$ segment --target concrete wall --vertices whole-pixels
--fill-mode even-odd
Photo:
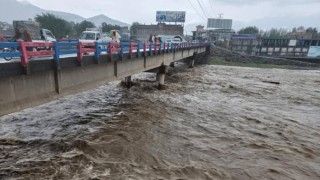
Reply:
[[[41,104],[66,95],[79,92],[102,85],[108,82],[121,79],[125,77],[156,68],[162,65],[168,65],[172,62],[193,56],[193,52],[202,53],[206,51],[206,47],[199,48],[179,50],[175,52],[144,57],[141,53],[139,58],[125,58],[122,60],[111,60],[105,55],[101,56],[99,64],[96,64],[94,58],[87,55],[83,60],[83,65],[79,67],[79,64],[75,58],[67,58],[61,60],[60,69],[55,68],[53,60],[44,60],[30,61],[30,75],[24,75],[19,62],[0,64],[0,115],[2,115],[21,110],[25,108]]]

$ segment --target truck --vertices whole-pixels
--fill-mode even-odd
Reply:
[[[96,42],[109,42],[113,40],[105,34],[99,29],[95,28],[86,28],[86,30],[82,32],[79,38],[79,42],[91,43]]]
[[[26,40],[26,39],[23,34],[24,34],[24,31],[27,31],[30,35],[33,43],[34,42],[55,42],[56,40],[55,36],[54,36],[50,30],[41,28],[40,27],[39,23],[35,22],[36,21],[29,20],[25,21],[23,20],[21,21],[13,21],[13,26],[15,34],[14,36],[14,40],[23,39],[21,40]]]

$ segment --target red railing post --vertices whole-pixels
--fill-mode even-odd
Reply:
[[[78,62],[81,62],[83,57],[82,46],[82,42],[78,42],[77,48],[78,52],[77,53],[77,58]]]
[[[156,56],[157,52],[157,42],[155,42],[154,45],[154,53]]]
[[[129,44],[129,57],[131,58],[132,53],[133,49],[132,51],[133,45],[131,41]]]
[[[28,58],[27,53],[26,46],[24,41],[19,41],[21,52],[21,62],[22,66],[27,66],[28,64]]]
[[[109,42],[108,47],[108,55],[110,59],[111,61],[112,59],[113,45],[113,42]]]

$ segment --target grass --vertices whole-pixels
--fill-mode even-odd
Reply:
[[[266,64],[261,64],[249,62],[242,62],[226,61],[225,59],[218,57],[211,57],[208,62],[209,65],[216,65],[233,66],[248,67],[265,68],[271,68],[288,69],[292,69],[293,67],[294,66],[288,65],[284,65]]]

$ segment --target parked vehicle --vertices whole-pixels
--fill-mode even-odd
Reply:
[[[105,34],[102,33],[99,29],[93,28],[87,28],[86,31],[83,31],[80,36],[79,41],[80,42],[109,42],[113,40]]]
[[[183,37],[179,36],[174,36],[173,41],[172,39],[172,43],[178,44],[183,42],[187,42]]]
[[[23,40],[27,40],[25,36],[24,35],[25,31],[29,33],[33,42],[55,42],[56,40],[55,36],[53,34],[50,30],[41,28],[40,27],[39,23],[38,23],[34,21],[13,21],[13,26],[15,33],[16,34],[12,37],[14,38],[13,40],[15,41],[19,39]]]

